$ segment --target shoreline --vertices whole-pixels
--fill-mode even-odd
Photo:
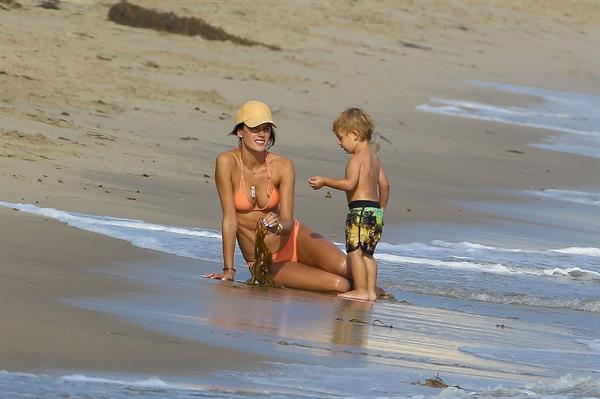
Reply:
[[[94,370],[98,372],[119,371],[125,373],[196,375],[223,369],[255,370],[264,368],[263,362],[274,358],[186,340],[143,328],[113,315],[83,309],[62,303],[65,297],[95,297],[106,298],[153,292],[147,287],[122,278],[121,263],[194,264],[199,262],[132,247],[129,243],[69,227],[59,222],[2,208],[0,212],[0,245],[3,249],[0,264],[2,303],[1,311],[4,327],[0,347],[1,369],[24,372],[50,372],[54,370]],[[28,239],[29,255],[22,254],[23,238]],[[69,246],[56,246],[55,242],[69,242]]]
[[[500,359],[476,356],[461,348],[477,344],[476,337],[484,336],[502,341],[534,342],[555,347],[567,346],[567,351],[576,351],[578,347],[573,341],[567,325],[557,329],[548,316],[566,314],[576,318],[582,313],[562,310],[530,310],[498,304],[482,304],[474,310],[467,300],[453,299],[449,308],[435,306],[443,299],[416,294],[409,295],[410,301],[403,303],[380,302],[373,308],[357,302],[339,300],[332,296],[281,290],[271,293],[243,286],[235,287],[205,279],[197,281],[188,278],[186,273],[200,272],[209,265],[129,247],[127,243],[78,230],[9,210],[0,210],[1,220],[18,223],[12,231],[32,229],[42,238],[40,245],[47,245],[48,229],[82,249],[91,244],[99,251],[121,260],[118,266],[103,266],[102,257],[94,256],[99,263],[82,268],[78,257],[63,253],[86,277],[73,276],[82,285],[76,288],[60,288],[61,296],[76,291],[73,300],[53,305],[44,299],[45,310],[38,308],[36,313],[51,314],[64,320],[58,329],[75,343],[68,344],[48,338],[55,329],[44,329],[45,341],[66,353],[41,353],[52,358],[50,366],[45,360],[33,358],[21,349],[15,367],[2,369],[47,373],[62,378],[75,372],[89,378],[115,378],[125,385],[157,375],[161,383],[175,384],[182,381],[199,389],[235,392],[236,388],[226,384],[230,370],[239,370],[242,376],[254,376],[256,371],[273,369],[270,361],[284,362],[301,370],[316,361],[321,367],[345,364],[347,356],[359,356],[358,362],[397,362],[402,369],[403,380],[415,381],[439,375],[447,382],[472,387],[473,381],[493,386],[500,381],[510,380],[512,384],[542,383],[551,384],[554,378],[543,374],[542,367],[525,363],[518,366]],[[335,317],[367,319],[374,318],[394,326],[392,330],[362,327],[338,321]],[[382,354],[382,344],[388,342],[389,334],[402,336],[403,340]],[[45,277],[25,271],[26,280],[37,275],[36,284],[44,285]],[[93,350],[77,349],[77,342],[94,343]],[[21,344],[35,349],[40,336]],[[0,357],[8,360],[5,349],[0,344]],[[20,314],[28,314],[27,305],[32,301],[26,301]],[[60,270],[52,270],[49,279],[55,279]],[[121,347],[119,342],[135,348],[133,352]],[[252,393],[252,387],[242,386],[242,392]],[[13,324],[27,326],[22,317]],[[224,376],[215,376],[213,371],[227,371]],[[215,347],[215,342],[222,342],[228,349]],[[460,336],[447,337],[448,330]],[[247,353],[242,353],[249,344],[253,348]],[[402,311],[398,313],[391,309],[399,306]],[[529,311],[538,318],[530,320]],[[497,326],[506,324],[507,332]],[[67,269],[72,266],[67,262],[62,266]],[[277,369],[287,368],[278,362]],[[44,325],[34,318],[33,324]],[[27,292],[15,295],[17,300]],[[264,390],[258,382],[255,389]],[[220,309],[211,309],[217,302]]]

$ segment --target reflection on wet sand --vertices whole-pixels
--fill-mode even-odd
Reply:
[[[290,301],[290,295],[289,291],[275,288],[255,287],[237,283],[223,283],[212,286],[216,301],[212,302],[217,305],[206,310],[209,320],[206,324],[218,326],[227,330],[251,332],[268,335],[279,335],[286,334],[288,312],[287,308]]]
[[[204,310],[206,317],[198,317],[202,324],[213,325],[225,329],[224,333],[249,332],[272,337],[280,337],[290,341],[309,342],[313,345],[329,348],[331,344],[358,347],[366,346],[369,332],[370,316],[373,304],[364,302],[341,300],[331,296],[292,290],[251,286],[238,283],[211,284],[211,290],[215,300],[211,302],[218,305]],[[353,322],[349,320],[366,321],[368,324]],[[340,352],[333,349],[332,353]]]
[[[373,306],[373,302],[366,302],[343,300],[338,300],[337,315],[332,324],[331,343],[338,345],[349,345],[357,347],[361,347],[366,346],[366,339],[368,338],[369,326],[360,322],[368,322],[369,316]]]
[[[333,361],[351,361],[353,365],[365,362],[420,369],[433,375],[437,372],[456,373],[484,378],[512,378],[528,380],[534,374],[538,379],[544,370],[533,365],[524,364],[520,365],[491,357],[479,356],[466,350],[477,336],[486,336],[489,347],[498,348],[499,352],[514,340],[521,342],[531,339],[531,326],[517,328],[517,321],[511,320],[515,328],[510,331],[510,336],[494,327],[494,319],[445,310],[418,307],[404,304],[380,302],[375,303],[341,300],[332,296],[293,290],[257,287],[236,283],[212,284],[203,294],[211,296],[213,300],[203,301],[196,318],[202,325],[222,329],[222,334],[246,341],[259,342],[285,351],[327,357]],[[259,335],[251,339],[246,333]],[[209,308],[203,308],[209,304],[218,304]],[[544,332],[539,332],[547,340]]]

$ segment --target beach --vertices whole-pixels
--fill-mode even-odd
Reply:
[[[85,0],[59,1],[55,7],[39,7],[40,1],[0,1],[0,266],[0,397],[94,397],[127,397],[127,388],[144,397],[190,397],[199,392],[210,397],[391,397],[478,396],[591,397],[600,396],[600,245],[600,131],[595,110],[600,104],[600,3],[596,1],[330,1],[259,1],[250,6],[245,1],[139,1],[134,4],[184,17],[197,17],[236,36],[264,44],[251,46],[117,24],[107,19],[112,2]],[[324,295],[287,290],[263,290],[243,285],[245,269],[232,285],[202,278],[205,273],[220,270],[220,206],[213,179],[215,156],[238,144],[228,133],[238,106],[252,97],[270,104],[278,127],[274,151],[292,159],[296,169],[295,216],[339,245],[343,241],[346,201],[343,192],[310,189],[306,179],[313,175],[342,176],[346,159],[331,132],[331,122],[348,106],[362,106],[376,121],[376,145],[392,187],[379,254],[380,284],[397,299],[366,306]],[[440,376],[449,387],[431,388],[416,383]],[[235,265],[244,265],[238,251]]]

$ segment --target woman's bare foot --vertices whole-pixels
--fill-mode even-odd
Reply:
[[[369,295],[367,291],[363,291],[353,290],[354,291],[349,291],[345,293],[338,294],[337,296],[344,299],[357,300],[364,301],[368,301],[370,300]]]

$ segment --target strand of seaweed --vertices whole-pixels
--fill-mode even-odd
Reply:
[[[126,1],[120,1],[110,7],[108,15],[109,20],[122,25],[126,25],[141,28],[145,28],[190,36],[194,36],[198,35],[208,40],[230,41],[237,44],[248,46],[262,46],[268,49],[276,51],[282,50],[279,46],[271,45],[240,37],[229,33],[218,27],[214,27],[202,19],[195,17],[180,17],[173,13],[161,12],[135,5]]]
[[[348,322],[366,325],[371,325],[377,327],[395,328],[392,324],[387,324],[378,319],[374,319],[371,323],[369,323],[363,320],[356,318],[345,320],[341,317],[338,317],[334,320],[339,321]]]
[[[250,268],[251,278],[246,282],[252,285],[260,285],[270,287],[281,287],[276,283],[274,281],[271,268],[272,262],[272,253],[266,245],[265,242],[265,237],[268,231],[267,230],[262,222],[262,218],[257,221],[257,226],[255,236],[255,258],[254,265]]]
[[[412,383],[412,385],[416,385],[425,386],[433,388],[441,388],[441,389],[449,387],[449,385],[443,381],[441,377],[439,377],[439,373],[438,373],[435,378],[430,378],[425,380],[425,382],[417,381]],[[458,385],[454,385],[452,386],[456,388],[462,390],[463,388]]]

